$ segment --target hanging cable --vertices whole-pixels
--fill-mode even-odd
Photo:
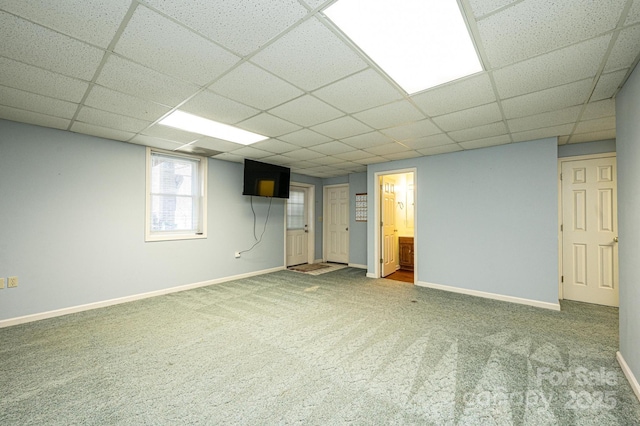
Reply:
[[[246,250],[241,251],[239,252],[240,254],[245,253],[250,251],[257,246],[261,242],[264,235],[265,234],[268,221],[270,214],[271,207],[273,198],[270,197],[269,201],[269,205],[262,233],[261,233],[260,237],[253,245],[253,246]],[[254,210],[254,230],[255,228],[255,212]],[[252,204],[252,208],[253,210],[253,206]]]

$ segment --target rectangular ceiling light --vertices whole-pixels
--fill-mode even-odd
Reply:
[[[409,94],[415,93],[483,70],[461,11],[456,0],[338,0],[324,11],[325,15],[386,73]]]
[[[160,120],[159,124],[172,127],[191,132],[245,145],[249,145],[264,140],[268,139],[268,137],[247,131],[225,124],[181,111],[177,110]]]

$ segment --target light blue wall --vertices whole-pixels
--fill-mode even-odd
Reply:
[[[535,141],[373,165],[368,168],[369,193],[373,194],[374,174],[377,172],[417,167],[416,199],[417,219],[418,281],[504,295],[551,303],[558,303],[557,200],[557,139],[544,139]],[[369,244],[368,271],[374,273],[373,244]],[[369,241],[374,241],[374,225],[370,219],[368,229]],[[374,204],[369,202],[369,218],[373,217]]]
[[[0,290],[0,320],[69,307],[283,266],[284,262],[284,200],[274,199],[263,243],[239,259],[234,259],[234,251],[250,247],[253,243],[253,218],[248,197],[242,195],[242,165],[209,159],[208,239],[144,243],[145,203],[145,147],[105,140],[89,136],[0,120],[0,277],[19,276],[19,288]],[[264,223],[269,199],[254,197],[259,231]]]
[[[619,274],[620,306],[619,310],[620,320],[620,351],[636,378],[640,381],[640,219],[640,123],[638,119],[640,115],[640,67],[636,68],[619,93],[616,100],[618,196],[619,240]]]
[[[574,156],[597,154],[605,153],[616,152],[616,140],[604,140],[602,141],[598,141],[583,143],[569,144],[558,146],[558,158]]]
[[[350,213],[349,238],[350,236],[349,250],[350,254],[349,263],[357,265],[367,265],[367,222],[356,222],[355,218],[356,204],[355,196],[359,193],[367,193],[367,172],[363,173],[349,174],[350,200]]]

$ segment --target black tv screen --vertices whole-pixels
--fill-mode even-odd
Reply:
[[[249,159],[245,159],[244,164],[244,176],[243,195],[261,196],[279,198],[289,198],[290,174],[290,169],[285,167],[264,163]]]

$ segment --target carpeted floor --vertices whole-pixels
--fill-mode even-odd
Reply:
[[[284,271],[0,330],[0,425],[67,425],[288,424],[553,425],[640,425],[640,406],[616,362],[618,309],[566,302],[561,313],[423,288],[399,282],[367,279],[363,270],[348,268],[317,276]]]

